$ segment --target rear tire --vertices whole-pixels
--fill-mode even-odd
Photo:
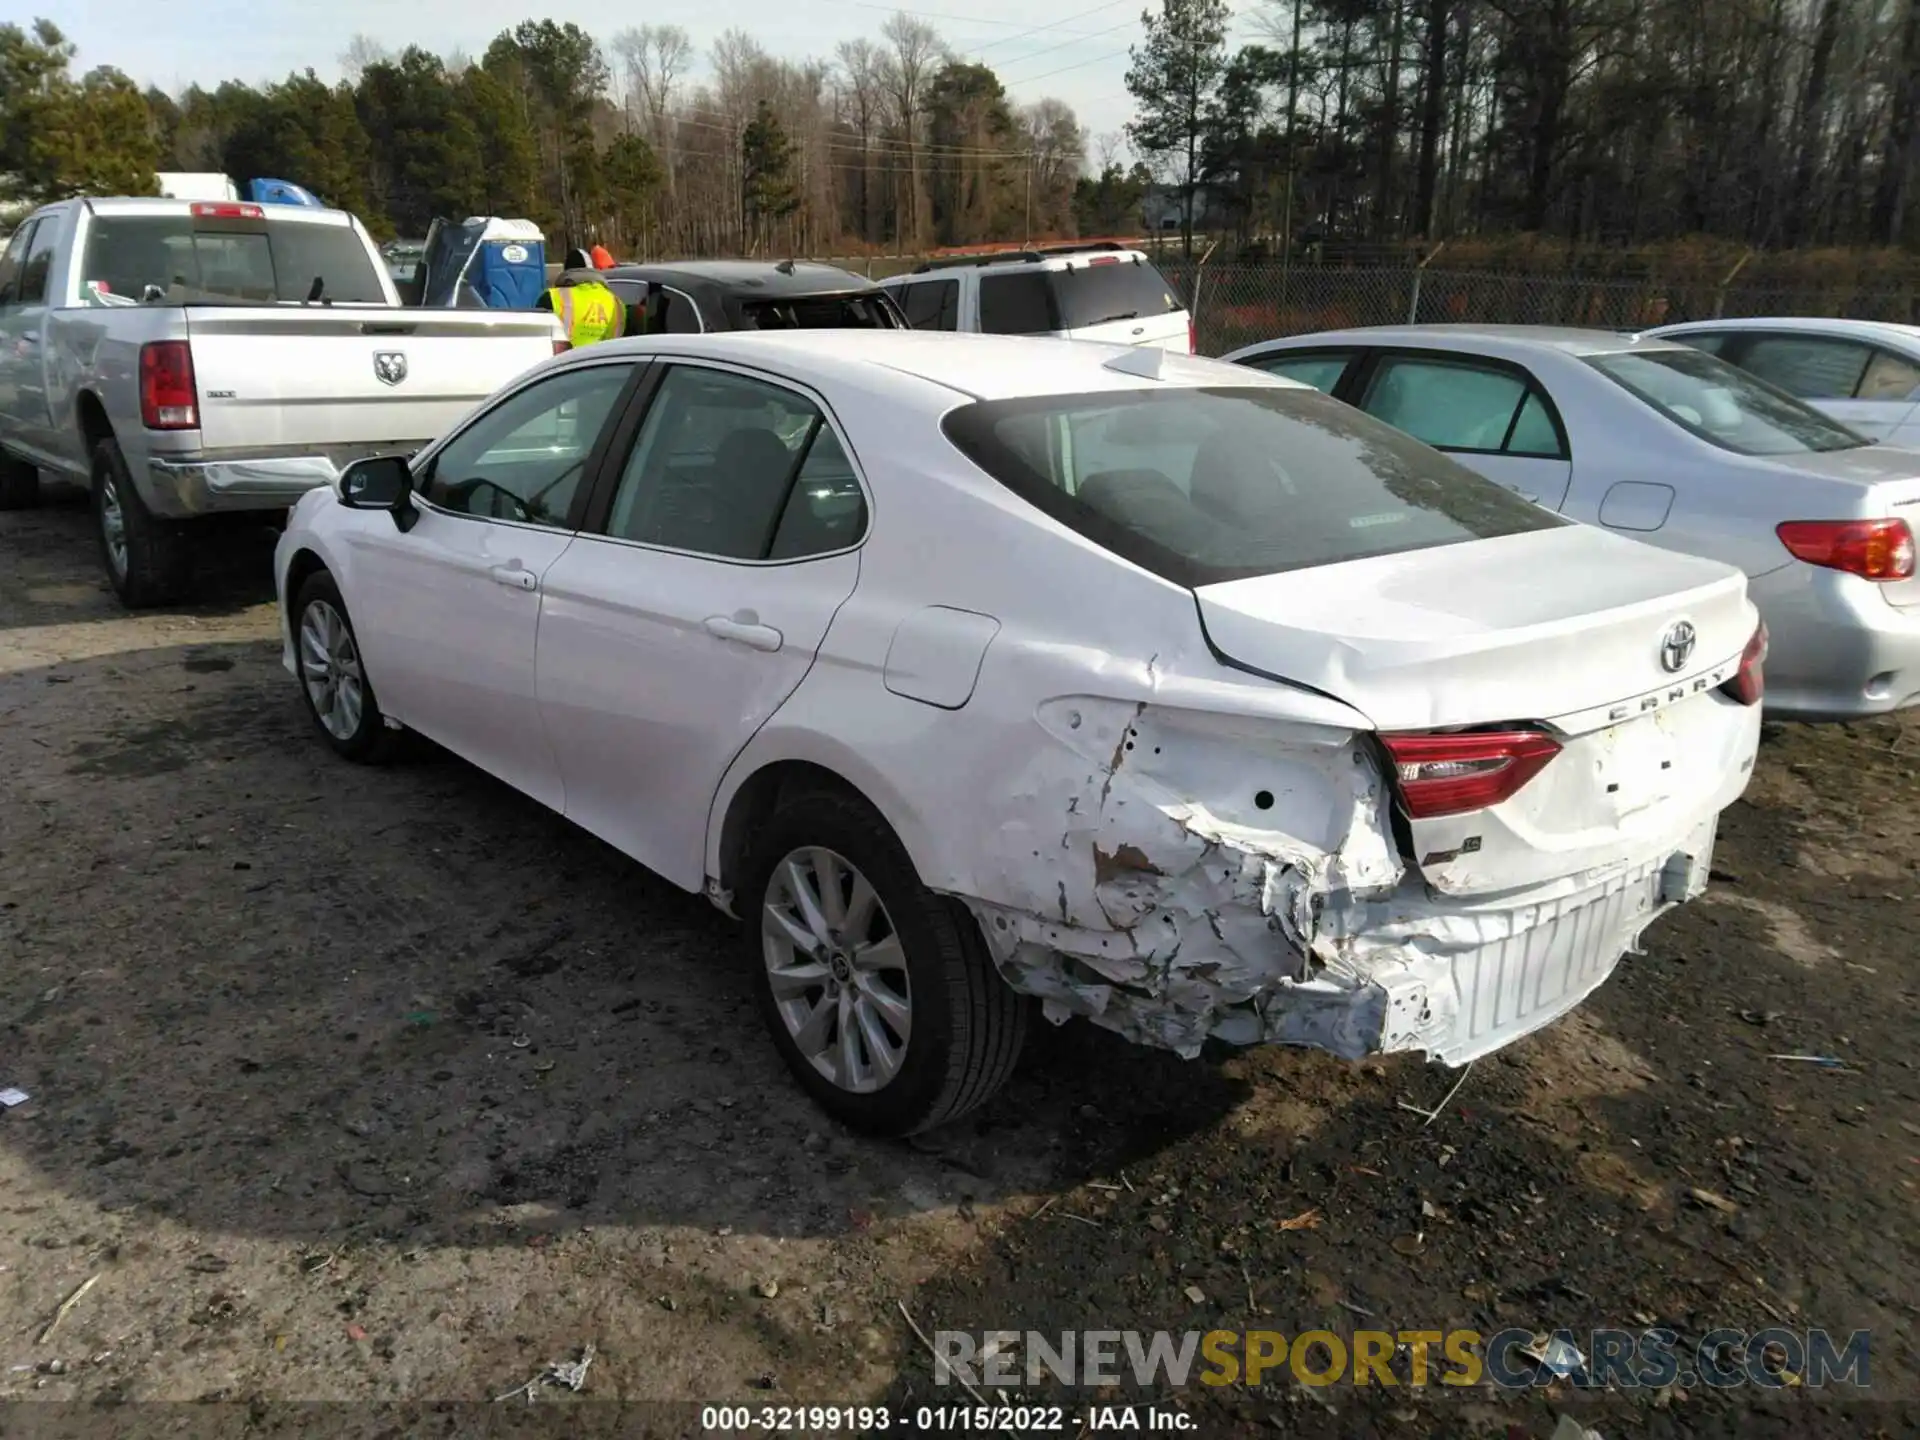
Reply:
[[[139,497],[117,442],[110,438],[98,442],[93,453],[92,507],[102,562],[113,589],[128,609],[142,609],[173,603],[192,593],[192,550],[186,525],[153,516]]]
[[[852,1128],[888,1138],[910,1135],[953,1121],[989,1099],[1011,1074],[1025,1041],[1032,1006],[998,975],[976,922],[957,902],[926,889],[901,843],[878,815],[852,796],[815,792],[785,803],[760,830],[744,865],[739,893],[746,922],[745,947],[763,1020],[795,1078],[822,1108]]]
[[[338,755],[358,763],[381,764],[393,758],[399,751],[402,734],[388,727],[365,671],[350,617],[332,575],[318,569],[301,584],[291,612],[296,675],[307,712],[324,739]]]
[[[39,470],[34,464],[0,453],[0,511],[24,510],[37,507],[41,499]]]

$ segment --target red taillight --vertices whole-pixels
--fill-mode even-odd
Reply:
[[[1797,558],[1808,563],[1853,574],[1869,580],[1882,582],[1908,579],[1915,574],[1915,546],[1913,534],[1906,521],[1898,519],[1838,521],[1796,521],[1779,524],[1776,533],[1786,548]]]
[[[1189,354],[1197,354],[1197,335],[1195,322],[1190,315],[1187,324],[1187,334],[1189,345]]]
[[[196,383],[190,348],[186,341],[160,341],[143,345],[140,352],[140,401],[143,422],[147,428],[158,430],[182,430],[199,428]]]
[[[1394,764],[1396,785],[1408,817],[1415,819],[1429,819],[1487,808],[1513,797],[1561,751],[1555,739],[1536,730],[1469,733],[1415,733],[1383,734],[1379,737]]]
[[[1743,652],[1736,676],[1721,687],[1722,691],[1743,705],[1754,705],[1762,700],[1765,688],[1764,665],[1768,652],[1769,639],[1766,625],[1761,621]]]
[[[264,207],[253,204],[226,202],[199,202],[190,206],[190,214],[196,218],[253,219],[265,219]]]
[[[553,343],[553,354],[557,356],[568,352],[572,347],[570,341],[557,339]]]

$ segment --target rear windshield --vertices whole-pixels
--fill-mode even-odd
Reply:
[[[1696,348],[1590,356],[1587,363],[1693,434],[1721,448],[1743,455],[1768,456],[1842,450],[1866,445],[1872,441],[1752,375]]]
[[[950,412],[942,424],[952,442],[987,473],[1054,518],[1109,550],[1177,584],[1193,586],[1550,528],[1568,523],[1384,424],[1317,392],[1265,386],[1121,391],[973,403]]]
[[[363,241],[350,227],[300,222],[200,220],[179,216],[95,216],[89,228],[81,274],[81,302],[88,305],[165,304],[262,304],[306,301],[318,287],[317,299],[343,303],[387,304],[377,269]]]
[[[903,328],[895,309],[883,292],[876,290],[858,294],[742,301],[740,305],[742,328],[767,330],[792,329],[871,328],[880,329]]]
[[[1076,329],[1107,323],[1159,316],[1183,310],[1183,303],[1157,270],[1144,260],[1090,263],[1063,270],[1010,271],[982,276],[980,296],[981,328],[989,333],[1027,334]]]

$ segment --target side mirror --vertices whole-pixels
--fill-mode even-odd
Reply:
[[[365,458],[351,463],[343,474],[340,487],[340,503],[350,509],[389,511],[401,532],[409,531],[417,521],[418,513],[412,502],[412,485],[410,468],[406,457],[394,455]]]

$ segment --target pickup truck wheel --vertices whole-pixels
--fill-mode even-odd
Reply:
[[[303,582],[293,604],[293,635],[296,672],[308,713],[331,748],[345,758],[362,763],[381,763],[397,755],[402,734],[388,727],[368,679],[345,603],[331,574],[319,569]]]
[[[152,516],[140,499],[116,441],[107,438],[97,445],[93,454],[92,506],[103,563],[115,592],[129,609],[141,609],[171,603],[184,597],[191,589],[191,550],[185,525]]]
[[[32,464],[0,453],[0,511],[29,509],[38,505],[40,498],[39,470]]]
[[[817,792],[782,805],[759,833],[743,868],[739,893],[758,1006],[777,1047],[800,1085],[833,1117],[860,1131],[892,1137],[914,1134],[954,1120],[990,1098],[1011,1073],[1027,1034],[1032,1002],[1010,989],[997,972],[974,918],[956,902],[923,886],[903,846],[880,817],[853,797]]]

